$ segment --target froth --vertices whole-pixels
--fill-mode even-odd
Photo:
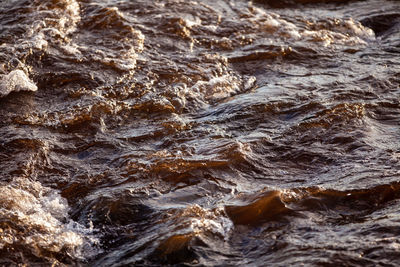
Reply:
[[[227,238],[229,232],[233,229],[233,224],[231,220],[225,216],[223,208],[218,208],[214,210],[210,210],[204,209],[197,205],[193,205],[184,210],[182,216],[189,220],[189,230],[193,233],[197,235],[201,234],[204,232],[208,232]]]
[[[36,20],[30,25],[27,25],[28,28],[21,43],[20,47],[24,50],[31,48],[41,50],[45,50],[48,46],[48,42],[52,43],[56,40],[67,40],[67,35],[75,31],[77,23],[80,21],[80,8],[78,3],[74,0],[63,0],[56,4],[55,4],[50,1],[35,1],[32,6],[37,10],[33,13]]]
[[[312,22],[307,20],[304,25],[304,21],[296,25],[277,14],[267,12],[259,8],[253,7],[251,9],[252,13],[249,19],[255,27],[273,34],[268,38],[277,38],[276,41],[282,39],[296,41],[302,41],[322,43],[324,46],[337,45],[365,45],[367,41],[375,39],[375,34],[371,29],[364,27],[361,23],[356,21],[351,18],[347,19],[335,18],[327,18]]]
[[[29,78],[25,73],[24,71],[18,69],[12,71],[8,74],[3,76],[0,81],[0,97],[5,96],[14,91],[14,92],[21,91],[37,91],[37,87],[35,83],[31,80]]]
[[[95,254],[94,244],[98,242],[93,234],[93,230],[71,220],[68,215],[68,209],[67,201],[60,196],[58,192],[50,188],[42,186],[39,182],[31,181],[27,179],[17,178],[7,185],[0,186],[0,216],[4,222],[0,224],[0,249],[7,247],[22,247],[28,251],[22,252],[37,256],[47,258],[49,254],[63,251],[67,251],[72,258],[81,259]]]

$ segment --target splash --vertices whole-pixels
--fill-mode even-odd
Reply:
[[[57,259],[58,254],[65,252],[73,259],[83,260],[97,254],[96,246],[99,242],[93,232],[93,228],[86,227],[79,223],[72,220],[69,216],[69,208],[66,199],[62,198],[58,192],[50,188],[43,186],[38,182],[30,180],[26,178],[16,178],[8,184],[0,186],[0,216],[3,220],[0,224],[0,250],[17,250],[21,246],[27,250],[21,251],[25,256],[32,257],[44,258],[51,262]]]
[[[0,81],[0,97],[5,96],[12,92],[25,91],[37,91],[37,87],[35,83],[31,80],[29,78],[25,73],[24,71],[20,70],[14,70],[9,73],[10,74],[4,75]]]

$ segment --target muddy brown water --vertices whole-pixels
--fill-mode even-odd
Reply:
[[[29,266],[148,266],[171,265],[198,266],[399,266],[400,256],[400,2],[384,0],[349,1],[330,0],[279,0],[275,1],[209,0],[198,1],[166,0],[149,1],[139,0],[6,0],[0,3],[0,264],[6,266],[25,264]]]

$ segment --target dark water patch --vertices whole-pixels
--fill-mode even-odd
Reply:
[[[396,13],[391,13],[393,14],[381,14],[377,16],[371,17],[366,18],[362,20],[361,21],[362,24],[370,28],[374,31],[377,36],[381,36],[384,35],[394,27],[396,27],[396,25],[400,23],[400,14]]]

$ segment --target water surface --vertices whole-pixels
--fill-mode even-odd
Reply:
[[[210,0],[194,1],[172,0],[145,1],[103,0],[7,0],[0,4],[0,264],[38,266],[56,265],[125,266],[183,265],[188,266],[289,266],[293,265],[322,266],[395,266],[400,264],[400,124],[400,2],[385,0],[348,1],[332,0],[286,0],[278,1]]]

